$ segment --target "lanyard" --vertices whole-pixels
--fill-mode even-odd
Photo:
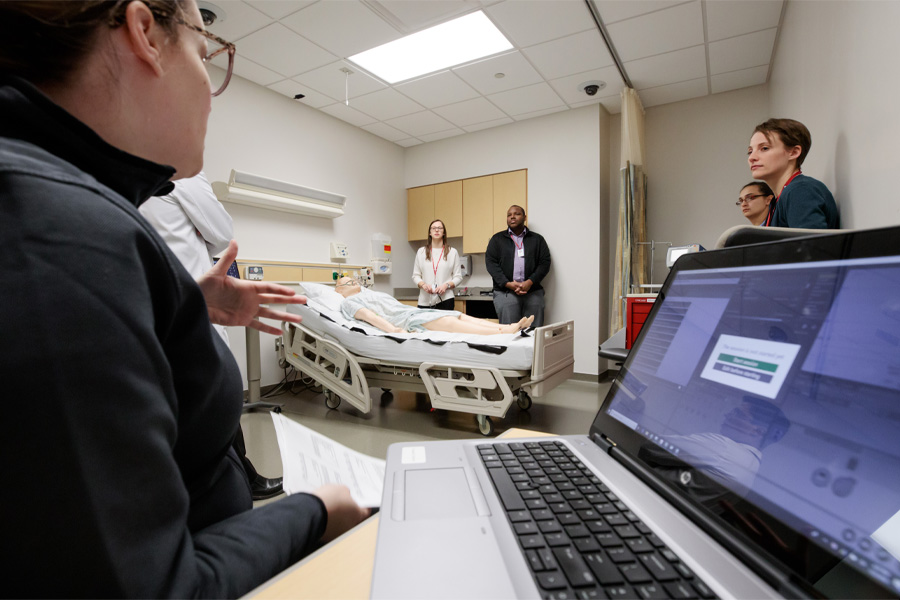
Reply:
[[[444,253],[444,248],[442,245],[441,253],[436,262],[434,260],[434,253],[432,247],[432,257],[431,259],[433,268],[434,276],[433,285],[436,286],[437,284],[437,272]]]
[[[520,245],[516,240],[516,236],[512,233],[510,233],[510,237],[514,243],[515,247],[516,246],[517,250],[521,250],[524,246],[524,232],[523,230],[522,240],[522,244]]]
[[[769,227],[774,214],[775,208],[784,190],[798,175],[802,174],[800,169],[794,172],[784,185],[778,195],[775,199],[770,209],[766,220],[763,226]]]

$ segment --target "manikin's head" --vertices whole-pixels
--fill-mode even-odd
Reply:
[[[355,279],[350,277],[341,277],[335,285],[335,290],[341,295],[346,298],[359,293],[361,289],[359,282]]]

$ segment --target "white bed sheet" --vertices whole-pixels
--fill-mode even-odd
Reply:
[[[485,366],[508,370],[531,371],[534,346],[533,334],[501,334],[488,336],[439,332],[388,334],[372,326],[357,320],[348,320],[340,313],[339,304],[343,298],[327,285],[303,283],[301,293],[306,293],[308,306],[298,305],[288,305],[288,310],[301,316],[305,326],[325,338],[338,343],[357,355],[389,362],[417,364],[425,362],[465,366]],[[469,345],[503,348],[499,355]],[[440,346],[433,342],[444,342]],[[351,328],[366,331],[353,331]]]

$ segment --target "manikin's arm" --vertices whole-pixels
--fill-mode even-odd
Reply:
[[[367,308],[361,308],[354,314],[354,318],[368,323],[388,333],[404,333],[404,330],[395,326],[385,319]]]

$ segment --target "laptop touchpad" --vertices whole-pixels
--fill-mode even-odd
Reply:
[[[476,517],[477,513],[467,479],[463,468],[407,470],[405,474],[405,520],[422,519]]]

